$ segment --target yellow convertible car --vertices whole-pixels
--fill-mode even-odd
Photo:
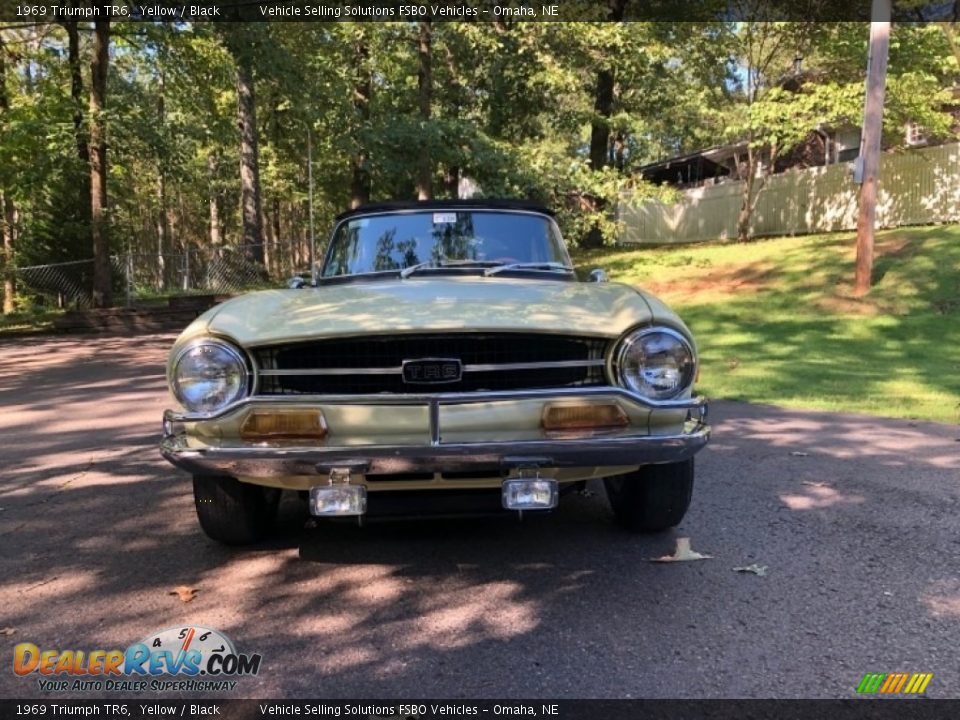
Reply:
[[[680,523],[690,503],[694,477],[694,455],[709,441],[705,399],[691,395],[697,372],[696,345],[684,323],[658,299],[628,285],[610,283],[599,269],[579,282],[551,211],[522,202],[488,200],[393,203],[368,206],[339,215],[324,260],[311,279],[294,279],[289,288],[256,292],[231,299],[205,312],[182,333],[170,352],[167,373],[171,392],[183,409],[164,413],[161,453],[168,461],[192,474],[197,513],[205,534],[227,544],[246,544],[267,537],[274,525],[281,490],[297,490],[308,498],[311,514],[321,517],[497,511],[534,512],[556,508],[561,496],[592,478],[603,478],[615,520],[630,532],[656,532]]]

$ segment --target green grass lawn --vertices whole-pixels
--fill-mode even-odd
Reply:
[[[855,250],[853,233],[761,240],[745,244],[732,243],[641,249],[614,248],[579,253],[575,259],[581,272],[603,266],[614,280],[649,289],[677,310],[694,332],[700,348],[702,364],[699,387],[707,396],[804,408],[858,412],[886,416],[960,423],[960,225],[891,230],[877,235],[873,290],[861,300],[851,294]]]

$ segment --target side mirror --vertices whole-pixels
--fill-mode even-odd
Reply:
[[[592,270],[589,274],[589,281],[591,282],[602,283],[609,282],[609,278],[605,270],[597,268]]]
[[[306,280],[299,276],[295,276],[288,279],[287,283],[287,287],[291,289],[299,289],[303,288],[306,284]]]

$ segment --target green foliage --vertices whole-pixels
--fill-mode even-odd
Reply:
[[[240,239],[236,63],[249,63],[255,77],[265,226],[270,241],[302,251],[307,235],[307,134],[312,142],[318,236],[322,238],[334,214],[348,205],[354,162],[362,162],[374,200],[412,197],[419,158],[428,152],[435,171],[433,189],[438,198],[453,194],[458,176],[473,179],[483,195],[537,198],[557,208],[567,238],[575,243],[596,228],[608,242],[616,237],[615,200],[625,191],[644,198],[667,193],[635,181],[635,170],[646,163],[727,140],[750,140],[757,151],[785,153],[817,126],[859,125],[867,32],[865,23],[762,23],[435,23],[432,32],[433,99],[429,121],[417,112],[417,29],[411,23],[125,24],[114,27],[107,104],[111,240],[115,249],[157,253],[160,228],[167,227],[167,252],[210,243],[211,202],[219,215],[220,242],[235,243]],[[20,220],[17,263],[39,263],[90,256],[84,189],[89,170],[77,155],[65,30],[58,24],[2,29],[10,102],[0,143],[0,184],[16,202]],[[891,46],[886,127],[892,142],[908,118],[936,137],[950,134],[950,118],[941,111],[960,69],[947,30],[938,25],[896,24]],[[591,124],[610,129],[609,163],[596,170],[588,162]],[[595,93],[600,72],[614,75],[614,94],[610,116],[597,113]],[[87,83],[91,33],[81,28],[81,61]],[[363,82],[370,82],[370,98],[357,100]]]

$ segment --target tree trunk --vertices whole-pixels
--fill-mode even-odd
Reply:
[[[610,135],[609,119],[612,113],[614,98],[614,70],[602,70],[598,72],[594,101],[594,118],[591,124],[590,155],[590,165],[593,170],[599,170],[607,166],[609,156],[608,152]]]
[[[168,285],[167,255],[169,251],[169,225],[167,212],[166,179],[162,165],[158,170],[158,175],[156,187],[157,209],[155,220],[155,225],[157,240],[157,254],[158,272],[157,276],[158,286],[157,290],[162,292]]]
[[[238,56],[237,62],[238,124],[240,132],[240,156],[241,202],[243,231],[242,239],[247,255],[257,262],[264,263],[263,233],[261,221],[262,211],[258,149],[258,135],[254,86],[250,61],[242,56]]]
[[[596,171],[608,166],[610,162],[610,140],[611,132],[609,120],[613,113],[615,97],[615,74],[614,67],[600,69],[597,74],[594,96],[594,114],[591,124],[589,155],[591,169]],[[609,0],[608,21],[619,22],[623,20],[625,8],[628,0]],[[603,243],[603,235],[598,225],[594,225],[583,240],[586,247],[600,247]],[[591,198],[590,200],[596,211],[605,211],[606,202],[601,198]]]
[[[272,203],[272,214],[271,212],[274,258],[274,272],[279,275],[283,272],[283,251],[284,247],[281,241],[281,206],[279,198],[274,197]]]
[[[591,123],[591,131],[589,155],[591,169],[600,170],[608,165],[609,161],[610,127],[609,119],[612,114],[614,101],[614,73],[612,69],[598,71],[594,102],[594,117]],[[594,248],[602,246],[603,242],[602,233],[598,225],[594,225],[584,239],[584,246]],[[598,198],[590,198],[591,202],[597,211],[603,211],[605,206],[604,200]]]
[[[15,282],[13,268],[16,226],[16,212],[14,202],[8,193],[0,193],[2,197],[3,217],[3,287],[3,314],[9,314],[15,311]]]
[[[748,242],[750,235],[750,226],[752,215],[752,211],[753,191],[755,179],[755,174],[751,169],[744,181],[741,203],[737,221],[737,238],[739,242]]]
[[[90,125],[90,164],[91,230],[94,258],[92,299],[94,307],[108,307],[112,305],[112,287],[108,231],[106,215],[107,201],[107,154],[106,131],[103,114],[105,108],[109,54],[110,20],[97,20],[95,24],[93,59],[91,63],[91,88],[89,105]]]
[[[79,34],[76,21],[67,21],[62,23],[68,35],[68,62],[70,70],[71,84],[71,98],[74,108],[73,119],[78,158],[86,167],[89,162],[88,138],[83,126],[84,120],[84,101],[83,84],[79,45]]]
[[[610,130],[609,119],[613,114],[615,85],[615,72],[612,67],[599,70],[597,75],[594,98],[594,117],[591,123],[590,156],[590,165],[593,170],[598,170],[609,165],[609,156]],[[628,0],[609,0],[608,19],[613,22],[619,22],[623,20],[625,8]]]
[[[162,291],[168,287],[169,275],[167,256],[169,249],[169,226],[166,187],[166,166],[165,159],[161,156],[158,163],[158,171],[156,191],[157,199],[156,230],[157,238],[158,290]],[[164,79],[161,72],[159,87],[159,93],[157,103],[157,117],[158,127],[162,129],[165,123]]]
[[[431,26],[430,21],[421,21],[419,25],[418,54],[419,63],[418,76],[418,94],[419,116],[421,123],[422,142],[418,167],[416,187],[418,200],[427,200],[432,198],[432,162],[428,124],[431,116],[432,83],[431,52]]]
[[[3,289],[2,307],[4,315],[14,312],[14,300],[15,288],[13,270],[16,215],[14,202],[9,193],[0,187],[0,210],[2,214],[0,221],[2,225],[2,255]],[[0,129],[6,124],[6,114],[9,109],[9,98],[7,92],[6,82],[5,49],[2,35],[0,35]]]
[[[207,163],[209,179],[209,237],[215,253],[221,243],[221,236],[219,212],[219,200],[216,188],[218,162],[215,152],[209,152],[207,156]]]
[[[356,60],[359,74],[358,81],[354,91],[354,107],[357,117],[357,121],[361,130],[365,128],[369,121],[370,115],[370,103],[372,95],[372,79],[369,63],[369,49],[364,38],[360,38],[355,47]],[[369,172],[367,166],[368,159],[366,150],[361,144],[352,160],[352,171],[350,209],[354,209],[369,202],[371,186]],[[358,142],[362,142],[364,132],[358,132],[357,136],[361,138]]]
[[[444,185],[447,196],[453,199],[458,199],[459,191],[460,168],[455,166],[445,168],[444,173]]]

